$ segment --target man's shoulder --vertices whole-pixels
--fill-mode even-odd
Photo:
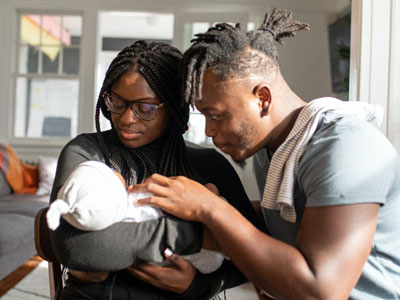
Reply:
[[[398,156],[396,150],[387,138],[374,126],[366,122],[347,115],[332,115],[321,120],[315,133],[307,145],[299,162],[298,171],[317,170],[325,172],[329,170],[337,170],[338,172],[355,173],[359,170],[359,172],[374,172],[381,167],[379,165],[384,163],[388,169],[398,164]],[[316,177],[320,176],[320,173],[315,173]]]
[[[343,132],[353,131],[357,130],[362,131],[373,131],[378,129],[366,121],[349,114],[344,114],[333,112],[326,112],[321,118],[319,122],[317,127],[316,134],[320,133],[329,134],[333,134]]]
[[[338,195],[346,195],[349,199],[354,196],[356,188],[352,183],[356,180],[364,179],[364,184],[359,183],[356,195],[366,190],[371,191],[371,187],[376,185],[372,182],[384,181],[397,177],[399,173],[399,158],[397,153],[393,146],[383,134],[374,126],[366,122],[347,115],[343,116],[338,115],[336,116],[332,115],[330,120],[328,117],[320,122],[316,132],[308,144],[299,161],[297,171],[298,179],[303,188],[307,187],[311,190],[324,186],[331,194],[335,192]],[[344,201],[344,196],[340,201]],[[389,182],[386,186],[390,186]]]
[[[346,144],[346,148],[350,147],[355,149],[359,148],[366,149],[378,147],[379,148],[392,148],[392,146],[385,136],[385,135],[381,133],[379,129],[370,123],[350,115],[337,114],[333,113],[330,113],[321,118],[316,131],[308,144],[323,148],[340,144],[342,149]]]

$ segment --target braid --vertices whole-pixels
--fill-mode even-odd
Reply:
[[[284,46],[284,42],[281,41],[282,38],[287,37],[293,37],[296,35],[296,31],[303,30],[309,30],[309,24],[298,22],[300,21],[293,21],[292,16],[292,12],[285,10],[280,10],[275,8],[268,19],[268,12],[265,16],[264,21],[262,25],[258,30],[270,30],[275,33],[275,40]]]
[[[166,176],[184,175],[201,182],[200,178],[191,166],[187,155],[186,146],[182,135],[188,128],[187,124],[189,119],[189,105],[181,100],[178,72],[179,63],[182,55],[179,50],[167,44],[155,42],[138,41],[123,49],[112,61],[106,73],[104,81],[97,100],[95,118],[98,141],[106,159],[106,163],[121,174],[125,178],[127,186],[141,182],[153,173],[157,172]],[[103,97],[104,92],[110,92],[113,86],[123,74],[130,71],[137,72],[143,76],[158,98],[162,100],[171,115],[171,122],[162,150],[159,167],[157,171],[143,152],[136,148],[127,148],[120,141],[111,121],[111,114],[105,104]],[[110,141],[105,142],[104,137],[101,133],[100,122],[100,110],[106,119],[110,120],[112,127]]]
[[[182,71],[183,85],[182,89],[183,99],[187,102],[193,105],[194,101],[202,98],[202,87],[203,77],[206,70],[212,69],[215,75],[220,79],[243,78],[252,74],[262,74],[271,79],[276,72],[279,71],[278,61],[278,53],[274,41],[276,41],[283,45],[282,38],[296,36],[296,31],[303,30],[309,30],[309,25],[292,19],[292,13],[286,10],[275,8],[270,15],[266,14],[262,25],[257,30],[248,32],[240,27],[239,23],[234,26],[224,23],[217,24],[213,27],[210,27],[206,33],[196,34],[196,38],[192,40],[193,44],[184,54],[182,62]]]

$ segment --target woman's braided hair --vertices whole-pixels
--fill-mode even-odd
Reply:
[[[108,165],[120,173],[125,178],[127,186],[141,182],[150,175],[156,172],[168,176],[183,175],[199,181],[201,180],[191,166],[187,157],[186,146],[182,135],[188,128],[187,124],[189,119],[189,105],[181,100],[180,83],[178,76],[178,68],[182,55],[179,50],[165,43],[138,41],[123,49],[111,63],[108,69],[97,101],[95,117],[97,136]],[[116,134],[113,134],[112,142],[105,143],[100,126],[100,111],[111,123],[111,114],[105,104],[103,96],[104,92],[110,92],[112,87],[125,72],[137,72],[142,75],[160,100],[164,102],[171,116],[171,122],[170,127],[166,134],[166,138],[162,150],[160,164],[157,170],[143,153],[138,148],[127,148],[120,141]],[[141,175],[135,171],[135,164],[139,168]]]
[[[279,68],[277,61],[278,59],[278,52],[274,42],[276,41],[283,45],[282,38],[296,36],[296,31],[303,30],[309,30],[309,25],[292,19],[292,12],[282,9],[275,8],[270,15],[266,14],[262,25],[257,30],[248,32],[240,27],[239,23],[234,26],[224,23],[217,24],[213,27],[209,28],[207,33],[197,34],[195,39],[192,40],[193,44],[184,54],[181,67],[183,82],[183,98],[187,102],[193,104],[196,100],[201,99],[202,95],[201,91],[204,72],[211,68],[217,77],[221,79],[239,78],[243,78],[252,74],[263,74],[267,76],[274,74]]]

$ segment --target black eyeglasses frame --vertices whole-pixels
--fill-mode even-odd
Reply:
[[[128,100],[122,97],[117,94],[108,92],[104,92],[102,96],[105,104],[110,111],[111,113],[123,115],[129,106],[131,110],[138,119],[145,121],[151,121],[155,119],[156,118],[158,109],[164,106],[164,103],[157,104],[149,103],[144,101],[136,100],[138,101],[132,100]],[[150,119],[148,119],[141,117],[134,107],[135,104],[144,104],[149,105],[155,107],[155,111],[154,116]],[[112,97],[116,98],[122,102],[125,106],[124,110],[121,112],[117,112],[113,111],[113,107],[111,107],[109,102],[107,99],[108,97]]]

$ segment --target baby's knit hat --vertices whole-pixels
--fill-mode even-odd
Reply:
[[[128,206],[127,192],[121,179],[106,164],[96,161],[87,161],[78,165],[69,176],[60,190],[55,201],[51,204],[47,214],[47,221],[50,229],[55,230],[59,225],[61,216],[69,223],[78,229],[91,231],[103,229],[123,219],[127,210]]]

